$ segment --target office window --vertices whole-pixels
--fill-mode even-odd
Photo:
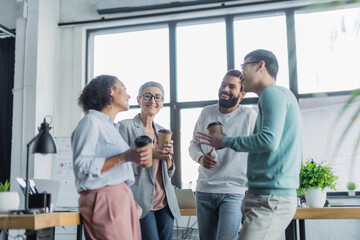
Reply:
[[[246,54],[253,50],[260,49],[266,49],[272,51],[277,57],[279,65],[279,71],[277,77],[277,84],[284,87],[289,88],[289,81],[288,58],[287,46],[286,23],[285,15],[281,14],[281,15],[274,16],[260,17],[248,19],[234,19],[234,38],[235,60],[235,68],[240,68],[240,65],[243,61]],[[249,93],[246,97],[257,96],[253,93]]]
[[[339,177],[336,188],[341,191],[347,191],[346,185],[348,181],[353,181],[360,184],[360,176],[358,173],[360,170],[360,161],[359,148],[357,154],[353,155],[360,130],[360,117],[355,115],[360,103],[360,98],[349,106],[347,111],[340,115],[341,110],[349,96],[337,96],[335,97],[322,97],[316,98],[300,99],[300,104],[303,129],[303,161],[313,158],[317,162],[325,161],[334,169],[335,175]],[[342,136],[347,126],[351,119],[355,120],[354,124],[346,136]]]
[[[117,76],[123,82],[127,89],[127,91],[131,97],[129,101],[130,105],[137,105],[136,99],[140,86],[147,81],[156,81],[163,85],[165,92],[165,102],[169,102],[169,53],[168,28],[145,29],[126,29],[118,33],[94,35],[94,53],[93,68],[94,76],[102,74],[109,74]]]
[[[298,70],[298,83],[299,93],[331,92],[336,91],[351,90],[360,87],[360,80],[358,72],[359,64],[358,56],[360,55],[360,8],[351,8],[349,9],[344,9],[320,12],[300,13],[295,13],[296,46]]]
[[[217,93],[221,80],[227,69],[226,46],[226,41],[225,22],[223,21],[217,22],[192,25],[178,26],[176,31],[177,57],[177,97],[178,101],[196,101],[213,100],[217,98]]]
[[[140,112],[136,99],[140,85],[147,81],[157,81],[163,84],[165,91],[165,106],[155,118],[156,122],[176,132],[176,151],[174,157],[175,161],[182,163],[175,174],[175,184],[187,188],[195,189],[199,165],[190,158],[188,150],[194,127],[202,108],[218,99],[217,94],[220,83],[228,67],[227,60],[234,60],[235,68],[239,69],[245,55],[250,51],[261,48],[273,51],[279,62],[278,85],[289,88],[289,71],[294,72],[296,66],[289,66],[285,12],[267,13],[251,16],[233,15],[234,59],[227,55],[227,36],[225,16],[203,19],[181,20],[152,25],[148,24],[141,26],[98,30],[90,31],[88,79],[100,74],[112,74],[118,76],[124,83],[131,97],[130,102],[132,109],[118,114],[115,121],[133,117]],[[360,171],[343,153],[335,159],[330,159],[327,145],[324,145],[324,137],[331,133],[330,117],[316,119],[316,116],[325,117],[329,112],[318,115],[325,107],[339,109],[341,102],[336,100],[330,104],[326,103],[322,106],[314,105],[309,108],[305,106],[319,101],[306,93],[330,92],[354,89],[360,87],[360,81],[357,81],[357,58],[360,54],[360,8],[350,8],[337,10],[312,12],[295,12],[294,16],[295,20],[296,46],[297,60],[298,87],[300,95],[295,94],[299,98],[304,124],[304,160],[309,157],[319,160],[328,160],[335,170],[340,172],[340,180],[339,190],[343,190],[349,175],[344,169],[350,168],[356,171]],[[175,76],[172,93],[176,93],[176,99],[170,95],[170,76]],[[256,94],[248,93],[246,97],[256,97]],[[247,103],[255,103],[253,99],[247,99]],[[170,63],[170,56],[176,60]],[[173,45],[177,49],[168,49]],[[345,95],[341,92],[336,94]]]
[[[198,170],[199,164],[197,163],[190,157],[188,149],[193,136],[193,132],[195,125],[202,110],[202,108],[193,108],[189,109],[182,109],[180,113],[181,117],[181,144],[182,148],[181,149],[181,168],[182,176],[181,176],[183,188],[192,188],[194,191],[196,186],[196,181],[198,177]]]

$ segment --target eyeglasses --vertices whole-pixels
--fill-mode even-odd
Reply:
[[[241,69],[243,70],[245,65],[249,64],[253,64],[256,63],[256,64],[260,62],[256,61],[252,61],[250,62],[246,62],[242,64],[240,64]]]
[[[154,98],[155,102],[159,102],[163,101],[163,96],[159,94],[157,94],[153,95],[149,93],[146,93],[142,95],[143,99],[147,101],[151,101],[152,98]]]

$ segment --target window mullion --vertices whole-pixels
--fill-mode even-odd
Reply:
[[[176,22],[169,22],[169,50],[170,84],[170,116],[171,128],[173,131],[173,136],[172,138],[174,142],[174,159],[176,167],[175,173],[171,180],[173,185],[181,188],[181,151],[180,120],[180,109],[177,108],[177,79],[176,56]]]

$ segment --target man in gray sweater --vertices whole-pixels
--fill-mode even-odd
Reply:
[[[199,173],[196,189],[196,202],[197,216],[200,239],[209,240],[214,239],[218,240],[222,239],[227,240],[237,239],[239,229],[242,216],[241,209],[242,200],[246,189],[247,177],[246,179],[247,159],[248,154],[243,152],[236,152],[229,148],[219,150],[215,150],[208,146],[197,144],[200,140],[195,136],[195,132],[206,132],[208,124],[213,122],[220,121],[223,125],[223,130],[224,134],[228,133],[232,136],[242,136],[252,134],[254,125],[258,114],[250,108],[245,107],[239,104],[245,95],[241,82],[242,76],[241,72],[237,70],[230,70],[225,75],[221,83],[218,94],[219,100],[218,104],[207,106],[203,109],[195,126],[193,138],[190,143],[189,151],[192,159],[200,164],[198,171]]]

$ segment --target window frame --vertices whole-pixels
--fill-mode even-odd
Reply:
[[[85,78],[87,83],[90,79],[89,76],[92,76],[91,62],[93,59],[93,38],[95,35],[102,34],[109,32],[129,31],[131,29],[139,29],[167,25],[169,33],[169,73],[170,85],[169,102],[163,105],[170,108],[170,124],[173,131],[174,149],[174,157],[177,170],[172,179],[172,184],[180,188],[182,187],[181,176],[181,139],[180,132],[181,126],[180,113],[182,109],[195,108],[204,107],[219,102],[217,100],[182,102],[177,102],[177,75],[176,60],[177,56],[176,49],[176,26],[181,25],[208,21],[210,22],[219,19],[225,20],[226,36],[227,68],[230,69],[236,68],[234,56],[234,31],[233,27],[234,19],[245,18],[255,18],[280,14],[284,14],[286,21],[287,44],[288,60],[289,82],[289,88],[298,100],[301,98],[312,98],[316,97],[320,94],[325,94],[328,96],[337,96],[350,95],[352,91],[321,92],[306,94],[299,94],[298,89],[297,63],[295,29],[295,12],[303,9],[303,5],[298,7],[285,7],[268,10],[261,10],[246,12],[233,10],[234,13],[203,16],[205,14],[200,12],[199,17],[186,17],[173,20],[170,16],[168,20],[160,20],[157,18],[153,21],[143,23],[127,24],[122,26],[102,27],[90,29],[86,31],[86,55]],[[259,98],[254,97],[250,98],[245,98],[241,104],[257,104]],[[335,6],[330,8],[317,9],[318,11],[335,10],[342,7]],[[130,105],[131,109],[140,108],[136,105]],[[345,4],[346,7],[351,4]],[[311,10],[312,13],[316,10]]]

